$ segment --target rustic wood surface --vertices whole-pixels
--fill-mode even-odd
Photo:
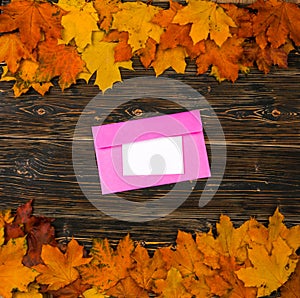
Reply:
[[[0,208],[13,208],[33,198],[36,214],[54,217],[58,238],[73,236],[89,246],[93,237],[107,237],[115,242],[130,231],[133,239],[147,241],[151,248],[174,241],[178,229],[189,231],[204,230],[215,223],[221,213],[228,214],[236,225],[252,216],[265,223],[278,205],[285,216],[288,227],[300,223],[299,161],[300,157],[299,125],[300,121],[300,60],[298,54],[294,52],[289,59],[289,70],[273,69],[269,75],[265,75],[254,69],[247,77],[243,75],[233,84],[226,82],[219,84],[209,75],[195,76],[195,64],[189,63],[186,75],[180,75],[168,70],[163,76],[177,79],[191,86],[203,95],[214,109],[223,127],[227,144],[227,164],[224,178],[216,195],[204,208],[198,208],[198,200],[207,179],[199,179],[194,190],[182,206],[165,218],[145,223],[132,223],[115,220],[96,209],[86,198],[81,191],[75,176],[72,163],[72,144],[74,129],[81,113],[90,100],[100,92],[96,86],[80,83],[62,93],[56,85],[44,98],[32,92],[14,99],[10,82],[0,82],[0,117],[1,121],[0,134],[0,191],[1,195]],[[177,112],[181,109],[167,101],[148,100],[134,101],[120,107],[112,113],[107,122],[120,121],[138,117],[141,112]],[[153,189],[133,191],[120,195],[127,199],[138,201],[158,197],[169,189],[167,185]],[[134,61],[136,72],[123,71],[123,79],[155,74],[151,71],[143,69],[138,62]],[[83,147],[90,148],[93,139],[88,138],[80,142]],[[193,102],[188,100],[184,105],[193,109]],[[94,158],[94,152],[87,151],[87,158]],[[103,107],[108,107],[109,103],[103,101]]]

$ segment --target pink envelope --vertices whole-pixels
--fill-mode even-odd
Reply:
[[[192,111],[153,117],[92,127],[92,131],[101,185],[102,194],[107,194],[161,185],[202,178],[210,177],[210,169],[204,139],[202,124],[199,110]]]

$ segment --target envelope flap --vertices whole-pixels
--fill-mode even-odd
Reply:
[[[133,120],[99,126],[92,127],[94,142],[96,148],[104,148],[146,140],[156,138],[175,136],[190,134],[200,132],[202,131],[202,124],[199,110],[194,110],[192,111],[184,112],[160,116],[145,118],[137,120]]]

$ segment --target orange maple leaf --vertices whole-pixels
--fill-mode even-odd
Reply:
[[[126,61],[130,60],[132,57],[132,49],[130,45],[128,43],[128,39],[129,37],[128,32],[120,32],[116,30],[111,30],[108,35],[103,38],[103,41],[112,42],[116,42],[117,44],[114,49],[114,54],[115,62],[119,62]]]
[[[96,0],[93,2],[95,8],[99,15],[99,18],[100,28],[108,32],[111,26],[113,18],[113,14],[119,11],[119,5],[120,1],[118,0]]]
[[[66,251],[64,254],[57,247],[53,247],[49,245],[43,245],[41,256],[44,264],[40,264],[33,267],[41,274],[36,278],[39,283],[48,285],[47,290],[57,290],[70,284],[79,278],[79,272],[75,267],[89,263],[91,260],[91,258],[83,258],[83,247],[79,245],[76,240],[72,239],[68,244]]]
[[[112,248],[111,248],[107,239],[103,240],[95,240],[93,246],[91,253],[93,257],[93,259],[91,263],[85,266],[81,266],[79,269],[81,275],[84,282],[97,286],[101,292],[105,292],[110,289],[114,287],[122,280],[130,276],[128,270],[132,267],[133,261],[131,254],[134,249],[133,243],[128,234],[125,238],[120,241],[115,252]]]
[[[266,1],[262,0],[258,0],[252,5],[250,7],[258,11],[253,21],[253,28],[256,41],[263,50],[270,42],[272,48],[278,48],[285,43],[288,37],[295,42],[298,47],[300,44],[300,9],[297,5],[293,3],[289,3],[285,1],[271,0]]]
[[[289,52],[294,48],[288,44],[277,48],[273,48],[269,46],[269,45],[262,49],[257,43],[248,41],[244,44],[243,49],[243,55],[241,59],[241,64],[245,66],[253,66],[256,62],[257,68],[265,73],[269,73],[272,65],[277,65],[281,68],[287,68],[288,64],[288,56]]]
[[[6,28],[12,30],[19,28],[20,39],[30,52],[37,46],[38,42],[43,39],[44,35],[48,38],[61,38],[61,31],[63,28],[61,24],[61,19],[65,12],[57,6],[48,2],[25,0],[18,1],[14,1],[7,5],[1,7],[4,15],[0,15],[0,24],[3,18],[7,19],[6,14],[10,17],[11,28]]]
[[[139,287],[135,281],[130,277],[124,277],[126,278],[122,279],[114,286],[107,291],[107,294],[111,296],[112,297],[128,297],[128,298],[132,297],[147,298],[149,297],[147,293],[143,288]]]
[[[153,39],[150,36],[147,41],[144,48],[140,49],[137,51],[137,55],[139,56],[141,62],[145,68],[148,68],[151,64],[152,62],[155,58],[157,47],[157,42]]]
[[[230,32],[240,38],[251,38],[253,35],[253,14],[246,8],[242,8],[237,6],[233,4],[225,3],[227,4],[220,4],[221,6],[226,12],[233,20],[237,26],[238,27],[230,27]]]
[[[165,263],[162,258],[161,252],[157,249],[151,259],[146,249],[138,244],[131,256],[135,262],[133,267],[130,271],[130,275],[137,283],[140,287],[148,291],[151,291],[155,280],[162,279],[166,279],[167,271],[165,267]]]
[[[21,59],[30,59],[34,60],[33,56],[31,54],[28,50],[24,45],[20,39],[19,34],[7,34],[0,36],[0,61],[2,62],[6,62],[9,70],[13,74],[18,70],[20,63]]]
[[[70,87],[71,84],[76,83],[77,76],[84,70],[84,63],[76,50],[74,46],[57,45],[57,41],[53,39],[49,39],[44,42],[40,43],[38,47],[38,52],[40,65],[39,67],[37,79],[40,81],[50,81],[53,77],[59,76],[59,84],[62,90],[66,88]]]
[[[232,81],[233,82],[238,78],[239,66],[239,61],[243,53],[242,42],[244,40],[233,37],[226,40],[220,48],[214,41],[208,40],[205,41],[205,53],[199,55],[196,60],[197,68],[197,73],[202,74],[206,72],[210,65],[216,66],[221,77]]]
[[[282,286],[280,290],[281,296],[283,298],[299,298],[300,288],[300,260],[298,260],[297,266],[294,272],[291,276],[289,280]]]

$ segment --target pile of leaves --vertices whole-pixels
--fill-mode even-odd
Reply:
[[[118,0],[59,0],[57,4],[47,2],[43,0],[12,0],[10,4],[0,7],[2,11],[0,18],[0,62],[6,62],[1,81],[15,81],[13,88],[16,97],[32,88],[43,95],[48,91],[57,76],[62,91],[81,78],[88,82],[94,73],[96,73],[95,83],[103,91],[112,87],[113,83],[121,80],[120,68],[133,69],[132,58],[137,56],[145,68],[153,68],[157,76],[172,67],[177,73],[185,73],[187,57],[196,62],[197,74],[205,73],[210,69],[211,73],[218,81],[229,80],[233,82],[238,78],[239,72],[248,73],[255,64],[263,73],[268,73],[273,64],[283,68],[287,67],[288,53],[300,46],[300,9],[296,4],[273,0],[260,0],[246,7],[242,7],[232,4],[218,4],[208,1],[190,0],[184,5],[170,1],[169,9],[165,9],[141,2],[122,2]]]
[[[300,225],[288,228],[283,224],[284,217],[277,209],[269,219],[268,228],[252,218],[236,229],[229,217],[221,215],[215,231],[188,233],[179,230],[175,245],[167,247],[157,248],[151,255],[141,243],[133,241],[129,235],[122,239],[114,249],[107,239],[95,240],[89,253],[74,239],[63,245],[56,242],[51,219],[32,215],[32,200],[18,208],[14,216],[10,210],[0,212],[0,296],[6,298],[10,297],[19,298],[41,298],[46,292],[54,297],[76,297],[93,298],[116,297],[165,297],[169,298],[210,297],[243,297],[248,298],[268,295],[280,288],[281,297],[298,298],[300,291],[300,266],[299,257],[296,253],[300,246]]]

